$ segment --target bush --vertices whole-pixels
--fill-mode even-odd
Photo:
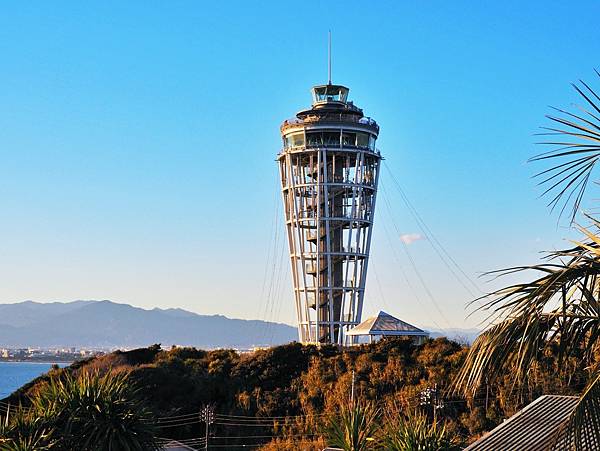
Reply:
[[[158,449],[154,425],[149,412],[139,397],[138,392],[129,381],[127,373],[119,373],[109,372],[102,376],[84,371],[76,378],[70,373],[53,376],[30,396],[31,408],[10,410],[3,419],[0,429],[0,451],[56,450],[101,451],[117,450],[124,451],[142,451]]]
[[[364,451],[376,448],[378,440],[377,439],[379,410],[375,408],[372,403],[360,403],[360,402],[348,407],[344,406],[341,410],[340,415],[330,420],[326,433],[327,438],[331,446],[338,447],[346,451]]]
[[[51,431],[46,428],[41,418],[30,411],[21,407],[12,407],[8,406],[5,416],[0,415],[0,451],[44,451],[49,450],[54,443]]]
[[[449,431],[445,424],[435,423],[429,424],[425,415],[412,415],[407,417],[397,416],[388,418],[385,426],[384,443],[384,449],[387,451],[451,451],[463,449],[457,436]]]

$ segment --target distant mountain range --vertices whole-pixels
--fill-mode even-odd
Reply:
[[[217,348],[222,347],[247,348],[282,344],[297,340],[297,329],[289,325],[256,320],[231,319],[221,315],[201,315],[180,309],[156,309],[148,310],[105,300],[43,303],[28,301],[12,304],[0,304],[0,347],[88,347],[92,348],[141,347],[160,342],[165,348],[174,345],[193,346],[203,348]],[[444,336],[460,342],[471,343],[480,332],[476,329],[450,329],[446,330],[428,329],[432,338]]]
[[[84,301],[43,303],[28,301],[14,304],[0,304],[0,347],[101,347],[105,348],[124,347],[139,347],[159,343],[166,347],[173,345],[184,345],[205,348],[227,347],[246,348],[287,343],[297,339],[297,329],[288,325],[256,320],[231,319],[221,315],[201,315],[180,309],[158,309],[148,310],[109,301]]]
[[[481,332],[481,330],[473,328],[469,329],[460,329],[456,328],[448,329],[437,329],[433,328],[431,329],[427,329],[430,333],[430,338],[445,337],[458,342],[471,345],[473,342]]]

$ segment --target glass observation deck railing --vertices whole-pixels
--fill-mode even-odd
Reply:
[[[355,222],[371,222],[372,218],[371,210],[365,208],[357,210],[355,213],[344,213],[336,215],[331,215],[327,217],[317,214],[316,208],[306,209],[298,210],[298,212],[293,214],[290,219],[291,221],[296,220],[300,221],[305,220],[319,219],[332,221]],[[309,224],[310,228],[313,229],[317,226],[313,224]]]
[[[295,126],[317,122],[334,122],[357,123],[362,125],[366,125],[379,128],[375,120],[369,117],[362,117],[358,118],[355,116],[340,114],[330,114],[326,115],[317,115],[309,116],[304,119],[292,118],[285,120],[281,126],[282,130],[291,126]]]
[[[382,154],[379,148],[367,146],[347,145],[340,146],[336,144],[330,145],[325,144],[313,145],[299,145],[283,147],[281,151],[278,155],[281,156],[285,151],[294,150],[296,151],[304,149],[318,150],[323,149],[331,150],[340,149],[348,149],[367,150],[377,155]]]
[[[312,198],[318,196],[318,192],[317,187],[327,187],[330,195],[338,195],[341,193],[347,192],[348,194],[352,193],[354,189],[363,189],[373,191],[375,188],[375,184],[373,178],[364,178],[361,180],[356,181],[353,177],[334,177],[333,180],[317,183],[307,178],[303,181],[298,179],[294,180],[294,183],[287,184],[282,188],[285,190],[297,189],[296,195],[305,198]]]
[[[347,145],[349,144],[339,145],[338,143],[330,144],[319,144],[307,143],[309,144],[293,145],[284,147],[283,150],[287,150],[302,149],[304,148],[309,149],[328,149],[332,150],[337,149],[350,149],[369,150],[377,154],[380,154],[380,149],[366,145]]]

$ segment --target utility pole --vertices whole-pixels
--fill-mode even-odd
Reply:
[[[438,395],[437,382],[434,387],[434,424],[438,423],[437,422],[437,410],[439,406],[438,397]]]
[[[486,389],[485,407],[486,415],[488,410],[489,404],[489,389],[488,378],[487,375],[485,379]]]
[[[355,378],[355,373],[353,369],[352,373],[351,392],[351,405],[354,406],[354,396]]]
[[[419,393],[420,405],[425,407],[429,417],[430,413],[435,424],[437,421],[437,410],[444,408],[443,400],[440,399],[439,394],[438,388],[436,383],[433,388],[429,387]]]
[[[214,408],[209,405],[205,405],[200,411],[200,421],[205,422],[205,445],[203,449],[208,450],[209,433],[209,429],[210,425],[214,423]]]

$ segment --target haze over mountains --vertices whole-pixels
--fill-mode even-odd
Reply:
[[[147,346],[158,342],[164,346],[181,345],[209,348],[223,347],[246,348],[286,343],[297,339],[297,329],[288,325],[255,320],[232,319],[219,315],[200,315],[180,309],[158,309],[148,310],[109,301],[84,301],[41,303],[28,301],[14,304],[0,304],[0,347],[101,347],[106,348]]]

